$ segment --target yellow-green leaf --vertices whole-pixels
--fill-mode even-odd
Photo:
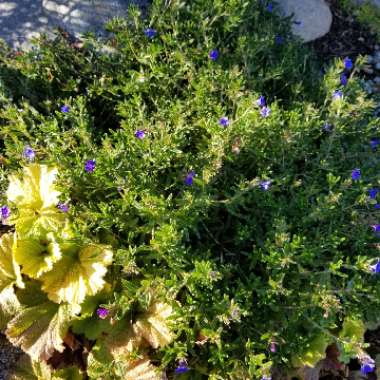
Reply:
[[[61,257],[61,251],[58,243],[54,239],[53,234],[47,234],[48,238],[53,241],[42,241],[34,239],[24,239],[18,240],[15,246],[14,256],[18,264],[22,266],[22,272],[32,278],[39,278],[44,273],[52,269],[54,263],[58,261]]]
[[[120,376],[124,380],[163,380],[163,373],[157,367],[153,366],[148,358],[143,358],[143,359],[132,361],[127,361],[116,363],[120,365],[118,365],[116,374]]]
[[[11,233],[7,233],[2,235],[0,239],[0,292],[5,288],[14,284],[19,288],[23,288],[24,286],[21,275],[19,266],[14,259],[13,252],[15,245],[16,240],[15,238],[15,234]]]
[[[3,290],[0,294],[0,330],[4,329],[9,321],[20,311],[22,307],[18,299],[15,294],[13,286],[9,286]]]
[[[13,345],[21,347],[34,361],[48,360],[52,355],[55,350],[62,352],[64,349],[63,340],[68,330],[69,325],[75,313],[79,312],[78,308],[66,304],[62,305],[58,305],[51,302],[46,303],[21,310],[8,324],[6,331],[6,335],[8,339]]]
[[[138,336],[142,336],[153,348],[163,347],[172,341],[173,335],[168,326],[168,319],[172,313],[172,307],[167,304],[159,302],[154,302],[150,307],[142,318],[139,318],[133,326],[135,334]]]
[[[8,224],[15,224],[18,234],[23,237],[30,236],[42,236],[49,232],[57,232],[62,229],[65,223],[65,215],[56,208],[60,194],[55,188],[54,184],[57,174],[57,168],[50,168],[45,165],[33,164],[23,168],[23,178],[21,179],[14,175],[10,175],[10,181],[7,193],[8,200],[18,207],[18,212],[10,217],[7,221]]]
[[[113,255],[112,251],[107,246],[92,244],[88,245],[82,248],[75,243],[65,243],[61,245],[62,251],[62,259],[54,265],[53,269],[41,276],[42,288],[48,295],[49,299],[57,303],[67,302],[74,304],[79,304],[83,302],[86,296],[94,295],[104,287],[105,283],[103,278],[107,271],[107,266],[111,264]]]

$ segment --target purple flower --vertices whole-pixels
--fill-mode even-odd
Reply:
[[[263,375],[261,379],[262,380],[270,380],[273,378],[269,375]]]
[[[352,180],[354,180],[355,181],[360,179],[361,177],[361,173],[360,169],[356,168],[354,169],[353,169],[351,174],[352,178]]]
[[[176,369],[175,370],[175,374],[181,374],[185,373],[189,371],[189,366],[188,368],[187,364],[185,360],[180,360]]]
[[[268,190],[270,186],[272,181],[271,180],[267,180],[265,181],[261,181],[259,185],[259,186],[263,191],[267,191]]]
[[[279,45],[283,44],[284,40],[282,36],[280,35],[276,35],[274,40],[276,45]]]
[[[87,160],[85,164],[85,171],[89,173],[90,173],[94,172],[96,164],[95,161],[95,159],[90,159],[92,160]]]
[[[371,358],[369,356],[362,359],[361,364],[361,369],[360,369],[362,374],[366,375],[371,372],[375,369],[375,361]]]
[[[333,96],[333,100],[338,100],[343,98],[343,92],[340,90],[335,90],[333,93],[332,98]]]
[[[263,108],[262,106],[260,113],[262,117],[269,117],[270,113],[271,113],[271,109],[269,107],[265,106]]]
[[[143,130],[136,130],[134,136],[135,134],[135,137],[141,140],[142,139],[145,137],[145,131]]]
[[[61,112],[66,113],[68,113],[70,111],[70,107],[67,105],[63,105],[61,108]]]
[[[69,204],[61,202],[59,202],[57,206],[58,209],[65,213],[67,213],[69,210]]]
[[[332,125],[326,122],[323,126],[322,129],[327,132],[331,132],[333,127]]]
[[[345,86],[347,85],[348,81],[348,80],[347,76],[343,73],[344,74],[341,74],[340,80],[342,85]]]
[[[380,140],[377,138],[372,138],[371,137],[370,142],[371,149],[375,150],[380,143]]]
[[[380,224],[374,224],[376,225],[371,225],[372,228],[375,234],[378,234],[380,231]]]
[[[193,185],[193,178],[194,178],[196,174],[193,170],[189,172],[186,176],[184,182],[187,186],[189,186]]]
[[[219,55],[219,51],[216,49],[212,49],[214,50],[211,50],[209,54],[209,58],[213,61],[216,61],[218,59]]]
[[[256,102],[259,107],[261,107],[261,108],[266,106],[266,102],[265,97],[261,95],[257,101],[258,102]]]
[[[266,8],[268,12],[271,12],[269,13],[273,12],[273,3],[270,2],[267,6]]]
[[[370,265],[370,270],[375,274],[376,274],[380,273],[380,259],[378,258],[376,263],[372,265]]]
[[[380,210],[380,204],[376,203],[375,205],[374,203],[374,208],[378,210],[379,208]]]
[[[353,66],[353,63],[351,59],[347,57],[346,57],[343,62],[344,64],[345,69],[347,70],[351,70]]]
[[[155,29],[151,28],[146,28],[144,31],[145,36],[150,39],[152,39],[157,35],[157,31]]]
[[[109,310],[105,308],[101,307],[97,309],[97,314],[100,319],[106,319],[109,314]]]
[[[372,189],[368,189],[369,196],[371,199],[375,199],[377,194],[379,191],[379,189],[377,188],[370,188]]]
[[[219,119],[219,124],[224,127],[227,127],[229,125],[229,121],[228,117],[224,117],[226,116],[223,117]]]
[[[30,161],[33,161],[35,157],[35,152],[30,146],[26,146],[24,149],[23,154],[26,159]]]
[[[277,343],[274,341],[273,340],[270,344],[270,351],[273,353],[277,352]]]
[[[2,220],[3,220],[7,219],[10,215],[10,210],[8,206],[5,205],[1,207],[1,216]]]

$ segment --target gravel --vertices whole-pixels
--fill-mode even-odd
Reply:
[[[12,367],[20,357],[23,353],[19,348],[15,347],[8,342],[4,335],[0,334],[0,380],[6,380]]]

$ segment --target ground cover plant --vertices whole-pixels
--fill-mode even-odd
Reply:
[[[373,116],[373,102],[367,98],[354,74],[364,62],[347,57],[321,72],[312,53],[289,35],[289,20],[280,20],[272,2],[249,0],[198,0],[190,1],[154,1],[148,20],[143,20],[137,9],[131,9],[129,20],[115,20],[107,26],[113,34],[106,47],[89,35],[82,43],[70,43],[61,35],[53,43],[43,40],[33,52],[13,54],[3,47],[0,65],[1,110],[0,115],[2,220],[7,229],[0,240],[0,325],[10,341],[27,352],[10,379],[253,379],[270,378],[272,368],[291,369],[316,365],[332,342],[338,347],[342,363],[358,356],[364,372],[372,371],[375,365],[365,352],[363,337],[366,323],[376,324],[380,302],[378,246],[379,140],[378,119]]]

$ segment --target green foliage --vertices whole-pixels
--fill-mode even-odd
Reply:
[[[15,56],[4,48],[0,61],[0,132],[1,146],[0,189],[12,215],[5,222],[15,228],[15,244],[0,261],[0,322],[12,342],[21,346],[36,362],[49,359],[57,351],[69,350],[64,339],[72,333],[91,347],[86,362],[89,379],[161,379],[164,373],[173,380],[179,360],[186,360],[190,369],[178,379],[246,380],[269,374],[271,366],[313,365],[321,358],[328,343],[337,342],[345,359],[363,350],[361,323],[377,320],[380,301],[378,277],[369,271],[378,256],[377,239],[370,227],[378,218],[367,189],[379,186],[379,151],[370,147],[370,138],[379,137],[373,102],[367,98],[353,72],[346,87],[339,86],[343,63],[337,60],[321,74],[314,54],[291,38],[287,21],[266,10],[265,0],[216,0],[170,1],[156,0],[146,21],[142,19],[137,9],[132,9],[127,20],[115,19],[107,25],[112,37],[104,43],[88,35],[81,47],[72,46],[60,36],[52,43],[42,39],[34,51]],[[263,118],[256,100],[263,94],[272,113]],[[27,144],[35,150],[35,164],[30,164],[22,152]],[[67,368],[67,374],[53,373],[51,378],[79,378],[83,375]],[[157,36],[150,40],[143,33],[147,26],[157,29]],[[87,173],[83,167],[89,159],[95,159],[95,170]],[[217,48],[220,54],[216,62],[209,59],[209,51]],[[352,181],[351,171],[360,167],[362,178]],[[70,205],[68,214],[56,207],[59,201]],[[342,99],[332,99],[336,88],[344,91]],[[230,125],[222,127],[218,120],[227,115]],[[51,371],[44,362],[33,372]],[[187,174],[194,171],[193,184],[185,184]],[[142,140],[134,136],[137,129],[146,132]],[[277,341],[277,352],[269,351],[271,341]],[[268,190],[260,185],[263,180],[271,180]],[[277,34],[283,36],[283,44],[275,43]],[[69,112],[61,112],[61,105],[69,105]],[[330,131],[322,127],[327,123],[333,126]]]

